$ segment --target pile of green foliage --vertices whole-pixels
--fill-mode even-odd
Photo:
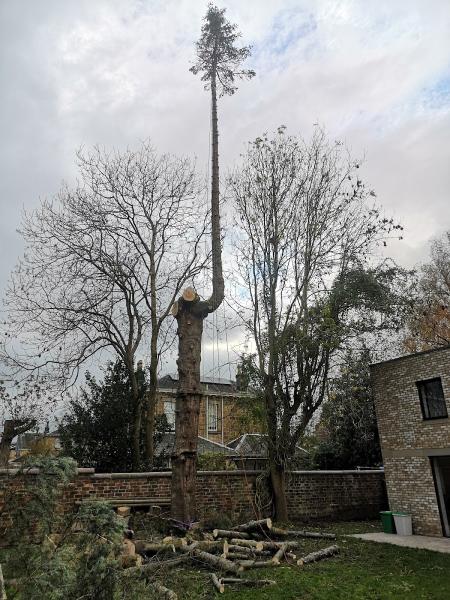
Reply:
[[[108,363],[103,381],[98,382],[94,376],[89,373],[86,374],[86,385],[69,403],[68,409],[59,427],[59,431],[64,454],[74,458],[82,467],[93,467],[99,472],[121,472],[132,471],[132,447],[130,443],[134,411],[133,397],[128,374],[122,361],[118,360],[114,363]],[[158,415],[155,424],[155,447],[165,432],[169,429],[165,415]],[[142,450],[144,446],[144,431],[142,431],[141,442]],[[142,464],[142,470],[148,469],[150,465]]]
[[[13,579],[15,583],[11,597],[29,600],[73,600],[77,599],[116,600],[128,598],[151,598],[142,582],[125,581],[120,562],[124,533],[124,522],[106,502],[83,502],[77,514],[61,514],[58,505],[58,499],[63,487],[68,484],[76,472],[76,463],[70,458],[31,457],[16,476],[16,481],[12,481],[2,510],[6,527],[2,534],[2,542],[6,543],[8,550],[3,565],[6,581]],[[40,471],[35,474],[24,474],[29,468],[36,468]]]

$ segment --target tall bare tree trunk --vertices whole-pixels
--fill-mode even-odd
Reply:
[[[211,297],[206,301],[200,301],[196,293],[184,294],[178,301],[175,314],[178,324],[177,334],[179,341],[178,367],[179,379],[176,402],[176,439],[174,451],[172,455],[172,486],[171,490],[172,506],[172,516],[178,520],[187,523],[193,522],[196,512],[195,491],[196,483],[198,428],[200,405],[202,394],[200,377],[201,343],[203,328],[203,321],[209,313],[214,312],[222,303],[224,296],[224,282],[222,269],[219,194],[219,174],[218,131],[216,80],[214,76],[211,82],[212,104],[212,172],[211,199],[213,288]]]
[[[273,388],[270,384],[266,386],[265,400],[267,413],[268,433],[268,452],[270,480],[272,490],[274,507],[274,514],[276,521],[288,521],[288,514],[285,481],[285,467],[279,455],[278,445],[277,418],[275,401]]]
[[[146,391],[145,403],[146,407],[145,438],[146,436],[145,452],[145,456],[148,466],[152,466],[154,459],[154,441],[155,419],[156,400],[157,388],[157,365],[158,361],[157,350],[157,339],[158,333],[152,328],[151,342],[150,347],[150,364],[149,385]]]
[[[127,364],[131,384],[133,405],[134,410],[133,417],[132,440],[132,466],[134,471],[138,471],[141,466],[141,454],[140,445],[142,421],[142,398],[132,363],[130,368]]]
[[[146,439],[145,450],[145,455],[146,461],[151,467],[154,459],[154,431],[156,402],[157,380],[158,351],[157,344],[159,332],[159,327],[157,315],[156,269],[155,262],[155,245],[156,231],[152,226],[152,233],[150,257],[150,296],[151,318],[150,364],[150,378],[149,387],[146,394],[146,411],[145,434]]]
[[[174,452],[172,458],[172,513],[173,517],[185,523],[191,522],[195,515],[196,502],[195,497],[198,427],[201,397],[200,369],[201,353],[201,339],[205,315],[201,311],[197,315],[198,304],[180,299],[179,304],[179,310],[176,316],[178,322],[179,356],[177,363],[179,376],[178,388],[176,400],[176,438]]]

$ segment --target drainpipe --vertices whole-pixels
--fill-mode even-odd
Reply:
[[[221,430],[222,436],[221,434],[222,440],[222,445],[224,445],[224,399],[222,395],[221,402]]]
[[[205,409],[206,410],[205,417],[205,437],[208,441],[209,437],[209,396],[206,396]]]

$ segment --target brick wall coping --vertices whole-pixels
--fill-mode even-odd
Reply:
[[[101,479],[131,479],[148,478],[171,477],[171,472],[169,471],[160,472],[156,471],[150,472],[137,472],[131,473],[127,472],[123,473],[93,473],[90,478]],[[249,471],[241,470],[223,470],[219,471],[197,471],[197,475],[216,476],[253,475],[261,474],[264,471],[254,470]]]
[[[129,479],[171,477],[171,471],[160,472],[156,471],[148,472],[101,473],[95,473],[95,468],[77,468],[77,476],[87,475],[91,478],[100,479]],[[288,471],[289,474],[300,475],[328,475],[351,474],[361,475],[362,474],[379,474],[385,471],[381,469],[375,469],[371,470],[308,470]],[[263,474],[265,471],[257,470],[248,471],[244,470],[222,470],[220,471],[198,471],[198,475],[209,476],[225,476],[244,475],[251,476]],[[0,468],[0,475],[14,475],[19,473],[19,469]],[[25,475],[32,475],[40,473],[38,468],[31,468],[24,472]]]
[[[365,474],[385,474],[383,469],[370,469],[364,470],[360,469],[358,470],[312,470],[292,471],[288,471],[287,474],[310,475],[325,475],[348,474],[354,474],[358,475]]]
[[[0,475],[15,475],[19,473],[20,469],[15,468],[9,469],[11,468],[0,468]],[[77,468],[77,475],[90,474],[95,474],[95,468]],[[24,471],[23,472],[24,475],[34,475],[40,472],[40,468],[31,468]]]

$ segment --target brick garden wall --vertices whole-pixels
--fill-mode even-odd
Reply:
[[[382,471],[365,472],[361,471],[301,471],[289,473],[287,489],[290,514],[293,520],[336,519],[361,519],[377,517],[379,511],[385,509],[384,475]],[[228,514],[232,519],[243,518],[254,518],[256,513],[256,498],[267,497],[268,490],[264,482],[257,485],[260,472],[228,471],[198,473],[197,502],[199,516],[206,517],[216,514]],[[90,498],[123,498],[140,497],[162,499],[170,497],[170,473],[97,474],[91,469],[79,469],[77,478],[62,490],[61,502],[63,510],[67,512],[76,510],[77,502]],[[0,514],[2,509],[4,495],[9,486],[20,484],[10,471],[0,470]],[[266,513],[270,515],[270,507],[266,507]],[[35,477],[31,474],[25,477]]]
[[[442,529],[430,458],[439,455],[450,455],[450,418],[442,418],[424,421],[416,382],[437,377],[441,378],[448,413],[450,416],[450,347],[434,351],[407,356],[377,364],[371,366],[372,383],[374,391],[376,411],[386,477],[386,483],[390,508],[395,511],[403,511],[412,514],[413,524],[413,532],[424,535],[442,536]]]

